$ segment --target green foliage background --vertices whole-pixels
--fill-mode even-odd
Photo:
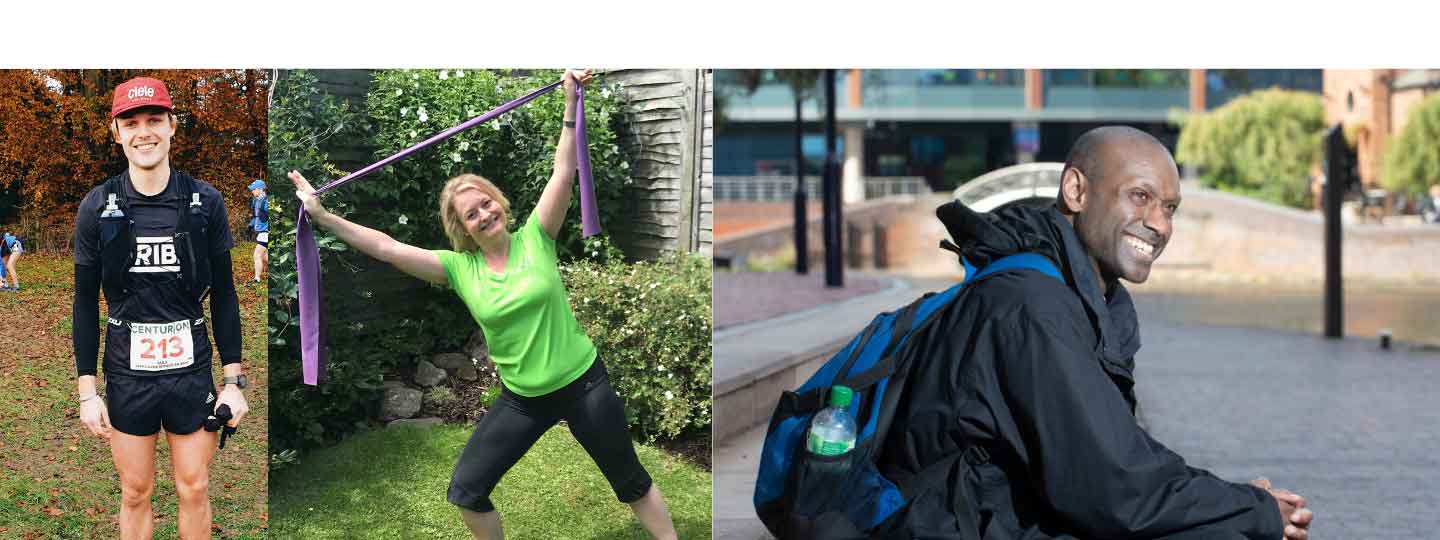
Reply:
[[[1415,106],[1410,112],[1404,127],[1400,134],[1389,142],[1384,161],[1382,185],[1392,191],[1414,194],[1425,193],[1430,185],[1440,183],[1440,94],[1432,94]]]
[[[332,363],[329,384],[314,388],[300,385],[297,285],[294,245],[298,202],[286,173],[292,170],[302,171],[314,184],[344,174],[333,165],[326,149],[355,145],[368,131],[363,118],[344,101],[321,92],[314,76],[306,71],[286,71],[276,80],[269,115],[269,156],[267,167],[270,184],[270,230],[269,367],[272,377],[271,395],[274,406],[270,429],[272,455],[288,455],[287,450],[316,446],[346,430],[349,419],[366,412],[366,400],[377,391],[379,374],[350,370],[347,362]],[[322,261],[333,261],[335,253],[349,250],[324,229],[315,230]],[[327,210],[343,215],[351,213],[353,207],[337,196],[326,199]]]
[[[328,381],[315,388],[300,384],[297,295],[293,246],[297,202],[285,172],[301,170],[316,187],[345,173],[334,166],[326,149],[360,146],[374,147],[373,160],[391,155],[445,129],[559,79],[560,71],[395,70],[375,72],[363,114],[321,91],[312,73],[287,71],[278,80],[270,114],[272,205],[271,367],[273,376],[272,448],[281,451],[327,445],[368,422],[381,395],[383,374],[408,371],[416,358],[457,349],[477,327],[454,293],[438,286],[405,301],[424,304],[423,318],[399,314],[386,318],[387,331],[362,340],[344,338],[357,329],[335,320],[357,310],[388,309],[361,295],[325,290]],[[618,392],[628,400],[632,428],[649,438],[672,437],[709,423],[709,267],[684,256],[653,263],[627,264],[605,234],[582,240],[579,201],[576,195],[556,243],[571,300],[584,327],[605,356]],[[476,128],[471,129],[323,197],[327,209],[350,220],[382,230],[403,243],[430,248],[449,248],[438,213],[438,193],[447,179],[469,171],[493,180],[512,202],[511,216],[519,221],[530,214],[550,175],[565,103],[558,90]],[[602,226],[619,219],[629,165],[616,137],[625,109],[617,88],[600,80],[590,83],[585,96],[590,155]],[[647,296],[651,306],[632,313],[646,322],[649,310],[704,311],[704,333],[655,325],[627,327],[643,334],[611,339],[627,323],[611,316],[618,308],[593,311],[579,305],[586,296],[597,306],[625,304],[628,284],[647,275],[666,287]],[[360,257],[323,229],[315,228],[323,273],[352,272]],[[674,372],[685,380],[636,389],[657,382],[634,374],[652,370],[660,352],[680,352],[693,365]],[[573,268],[584,268],[583,275],[604,275],[604,280],[580,280]]]
[[[446,180],[462,173],[475,173],[494,181],[512,202],[512,217],[520,223],[530,214],[551,174],[555,147],[561,127],[564,101],[559,89],[480,126],[461,133],[385,169],[383,179],[347,184],[345,196],[364,206],[367,220],[388,225],[384,230],[403,243],[438,248],[450,246],[439,224],[438,193]],[[367,115],[375,128],[370,140],[376,146],[376,159],[391,155],[448,128],[561,78],[561,71],[538,71],[523,77],[504,71],[448,70],[395,70],[377,72],[367,102]],[[596,198],[602,224],[611,223],[621,210],[620,202],[630,167],[617,142],[616,130],[623,105],[616,89],[599,80],[586,87],[587,132]],[[581,254],[581,231],[579,196],[575,196],[556,243],[562,260]],[[404,215],[409,225],[392,227]]]
[[[1321,136],[1325,126],[1323,104],[1319,95],[1306,92],[1272,89],[1246,94],[1210,112],[1184,116],[1178,120],[1181,128],[1176,157],[1177,162],[1201,166],[1203,181],[1210,186],[1297,208],[1310,208],[1309,175],[1311,168],[1320,158]]]

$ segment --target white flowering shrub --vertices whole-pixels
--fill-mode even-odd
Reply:
[[[613,259],[603,264],[581,259],[563,266],[561,270],[576,316],[601,353],[618,394],[626,404],[627,416],[632,432],[648,440],[676,438],[699,431],[708,431],[711,424],[711,265],[709,257],[699,254],[670,255],[658,261],[626,264]]]

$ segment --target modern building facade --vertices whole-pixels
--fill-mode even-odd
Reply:
[[[1322,70],[1006,69],[880,70],[849,69],[837,72],[837,119],[847,202],[864,197],[860,179],[878,177],[922,177],[933,190],[946,190],[987,171],[1018,163],[1063,160],[1071,142],[1086,130],[1105,124],[1125,124],[1150,132],[1174,150],[1179,129],[1169,121],[1176,112],[1210,110],[1248,92],[1273,87],[1322,92]],[[740,72],[716,71],[723,123],[716,131],[716,176],[793,175],[795,99],[790,88],[771,73],[751,94],[742,88]],[[820,174],[824,160],[821,100],[810,97],[801,106],[806,124],[804,148],[806,175]],[[823,96],[817,89],[810,96]]]

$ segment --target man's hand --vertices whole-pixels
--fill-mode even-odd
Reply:
[[[111,428],[107,409],[102,399],[98,397],[92,397],[80,404],[80,418],[83,424],[97,437],[108,440]]]
[[[1263,477],[1250,482],[1255,486],[1266,490],[1277,502],[1282,518],[1285,522],[1284,535],[1285,540],[1308,540],[1308,528],[1313,519],[1313,513],[1310,509],[1305,508],[1306,502],[1303,497],[1287,490],[1272,487],[1269,481]]]
[[[1285,528],[1285,533],[1287,540],[1306,540],[1308,537],[1308,528],[1313,518],[1313,512],[1307,508],[1300,508],[1291,514],[1289,522]]]
[[[220,393],[219,397],[216,401],[214,409],[218,409],[222,405],[228,404],[233,417],[227,422],[228,426],[233,428],[238,426],[242,419],[248,412],[248,405],[242,392],[236,385],[226,385]]]

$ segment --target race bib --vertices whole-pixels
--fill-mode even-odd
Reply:
[[[255,241],[263,243],[268,241],[268,232],[261,232],[257,234],[257,240]]]
[[[130,369],[140,371],[160,371],[186,367],[194,363],[192,320],[184,320],[175,322],[154,324],[140,323],[130,323]]]

